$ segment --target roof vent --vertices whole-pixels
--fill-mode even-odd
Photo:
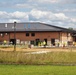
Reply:
[[[5,28],[7,28],[7,24],[5,24]]]
[[[28,28],[30,28],[30,24],[28,24]]]
[[[26,25],[24,25],[24,28],[26,28]]]
[[[12,29],[14,29],[14,26],[12,26]]]

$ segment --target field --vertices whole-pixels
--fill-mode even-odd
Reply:
[[[54,66],[46,65],[47,66],[43,65],[45,66],[41,65],[37,66],[39,65],[0,65],[0,75],[76,75],[76,66]]]
[[[11,52],[1,51],[0,54],[0,63],[3,64],[22,64],[35,65],[76,65],[76,52],[57,52],[59,51],[55,52],[41,53],[37,54],[33,54],[25,52]]]
[[[65,52],[71,51],[76,52],[76,47],[71,47],[71,46],[63,48],[61,47],[48,47],[46,48],[42,47],[38,47],[30,48],[24,45],[16,45],[16,51],[23,51],[27,52],[34,51],[67,51]],[[0,45],[0,51],[13,51],[14,50],[14,46],[13,45],[7,46],[9,45]]]
[[[0,75],[76,75],[76,66],[73,65],[76,65],[76,48],[39,48],[33,49],[27,48],[29,49],[23,48],[17,48],[15,52],[13,52],[13,47],[12,49],[7,47],[2,48],[4,47],[0,48]],[[44,51],[49,51],[46,53],[47,52],[41,53],[39,53]]]
[[[18,46],[17,45],[16,50],[17,51],[13,52],[14,47],[12,46],[7,47],[9,46],[0,46],[0,63],[2,64],[6,63],[4,64],[26,64],[30,65],[31,64],[36,65],[40,64],[39,65],[43,64],[41,65],[46,65],[44,64],[49,65],[55,64],[58,65],[76,65],[76,47],[57,48],[56,47],[48,48],[25,48],[25,46]]]

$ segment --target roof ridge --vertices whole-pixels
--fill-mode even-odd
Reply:
[[[66,28],[57,26],[49,24],[44,23],[40,23],[48,26],[50,26],[62,29],[68,29]]]

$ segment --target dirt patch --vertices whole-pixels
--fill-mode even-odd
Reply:
[[[72,51],[76,52],[76,48],[69,48],[71,47],[65,48],[20,48],[16,47],[16,51],[22,51],[29,52],[38,51],[36,52],[41,51],[63,51],[67,52]],[[6,48],[0,48],[1,51],[13,51],[14,49],[14,47],[10,47]]]

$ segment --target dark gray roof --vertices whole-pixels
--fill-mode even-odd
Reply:
[[[65,32],[71,31],[65,28],[55,26],[43,23],[33,22],[29,22],[27,23],[16,23],[16,31],[21,31],[19,32],[24,31],[67,31]],[[13,32],[14,30],[14,23],[0,23],[0,32]]]

